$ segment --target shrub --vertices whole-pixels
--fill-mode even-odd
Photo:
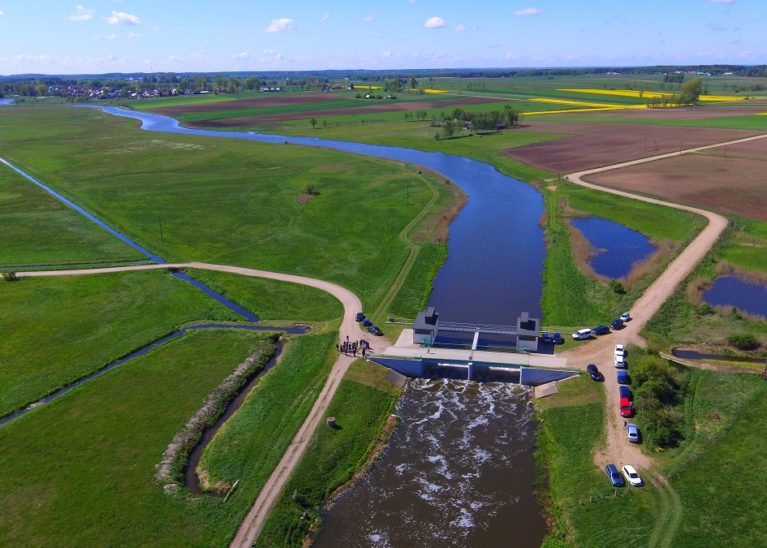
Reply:
[[[702,303],[696,307],[696,313],[701,316],[706,315],[711,315],[715,314],[716,310],[710,304],[706,303]]]
[[[615,293],[621,295],[626,294],[626,291],[624,287],[620,281],[612,279],[608,284],[611,290]]]
[[[749,333],[733,333],[728,336],[728,344],[740,350],[754,350],[759,347],[759,343],[755,336]]]
[[[2,276],[5,281],[18,281],[19,279],[16,273],[16,272],[9,271],[7,272],[2,272]]]

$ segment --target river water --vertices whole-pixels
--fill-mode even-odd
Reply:
[[[634,264],[649,257],[656,249],[645,235],[613,221],[597,217],[573,218],[572,223],[584,236],[594,248],[596,252],[590,263],[596,273],[614,279],[623,278],[630,273]]]
[[[446,546],[539,546],[546,529],[534,493],[534,470],[533,455],[535,431],[528,389],[505,383],[478,383],[441,379],[419,379],[411,381],[396,411],[401,420],[380,460],[362,481],[338,498],[332,510],[325,515],[322,529],[315,543],[316,547],[367,546],[375,547]]]
[[[318,546],[501,546],[539,546],[546,529],[535,494],[533,457],[535,430],[527,388],[504,383],[478,383],[444,379],[413,380],[397,406],[401,420],[381,458],[366,479],[344,494],[326,517]],[[435,280],[430,301],[446,320],[478,323],[515,324],[518,313],[526,310],[539,318],[545,243],[539,222],[544,209],[541,195],[533,187],[498,172],[493,166],[458,156],[340,141],[182,128],[174,118],[105,106],[107,113],[138,119],[145,130],[323,147],[395,160],[426,167],[450,179],[464,190],[470,200],[450,226],[448,259]]]

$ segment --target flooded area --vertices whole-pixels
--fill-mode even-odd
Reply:
[[[534,493],[534,462],[535,432],[529,389],[506,383],[481,383],[443,379],[418,379],[411,381],[397,408],[401,420],[381,458],[366,478],[338,498],[334,506],[324,517],[323,527],[314,546],[321,547],[356,546],[385,547],[416,546],[539,546],[547,530]]]
[[[711,287],[704,293],[704,301],[713,306],[734,307],[742,312],[767,318],[767,285],[743,280],[735,276],[724,276],[715,280]]]
[[[623,278],[629,274],[634,264],[650,256],[656,249],[646,236],[623,225],[609,220],[597,217],[583,217],[570,220],[574,227],[581,232],[596,251],[589,263],[597,274],[613,279]]]

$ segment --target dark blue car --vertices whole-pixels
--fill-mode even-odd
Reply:
[[[564,344],[564,340],[562,337],[561,333],[557,332],[555,332],[554,331],[552,340],[554,344],[558,345],[560,344]]]
[[[363,312],[358,312],[357,314],[356,312],[355,321],[358,322],[362,322],[365,318],[365,316]]]
[[[615,319],[611,324],[611,329],[614,330],[618,330],[623,328],[624,326],[624,322],[620,319]]]
[[[366,327],[372,326],[373,325],[371,320],[364,318],[363,321],[363,325]]]
[[[625,482],[622,476],[619,472],[617,468],[614,464],[607,464],[605,467],[605,472],[610,480],[611,484],[615,487],[621,487],[625,485]]]
[[[605,335],[609,333],[610,333],[610,329],[608,326],[601,324],[603,325],[599,325],[592,329],[592,333],[596,335]]]
[[[630,384],[630,380],[627,372],[623,370],[619,370],[617,373],[617,383],[620,385],[625,385]]]
[[[620,386],[619,387],[619,395],[622,399],[624,397],[628,398],[631,398],[631,394],[630,389],[628,386],[622,385]]]

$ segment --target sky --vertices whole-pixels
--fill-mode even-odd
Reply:
[[[485,68],[671,65],[720,63],[767,64],[767,41],[763,38],[767,23],[767,0],[439,0],[389,0],[385,2],[337,0],[184,0],[75,0],[0,0],[0,75],[31,73],[64,74],[122,72],[189,72],[344,69]]]

